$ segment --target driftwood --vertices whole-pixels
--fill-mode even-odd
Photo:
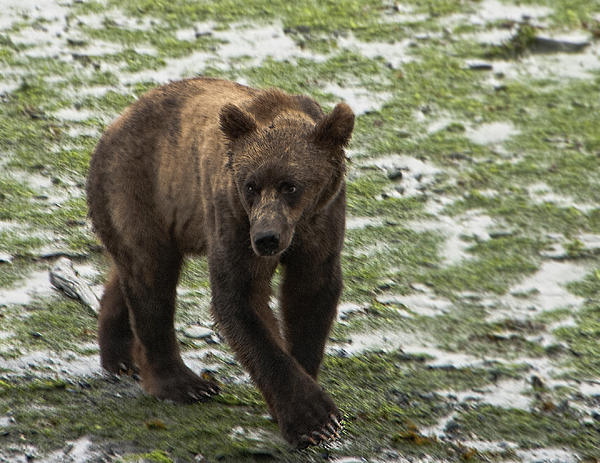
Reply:
[[[98,298],[89,285],[74,269],[72,261],[64,257],[57,260],[55,264],[49,272],[50,281],[52,285],[69,297],[78,300],[87,307],[97,316],[99,311],[100,304]]]

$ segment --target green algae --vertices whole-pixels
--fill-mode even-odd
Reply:
[[[354,28],[373,21],[378,17],[378,13],[383,9],[380,0],[359,1],[355,0],[335,1],[331,0],[320,2],[314,1],[291,3],[280,0],[273,2],[266,2],[262,0],[255,0],[245,3],[243,8],[239,8],[238,3],[234,1],[180,2],[153,2],[145,0],[136,0],[127,3],[126,10],[132,15],[147,15],[157,17],[173,26],[191,25],[195,22],[204,21],[211,19],[222,23],[240,21],[262,21],[281,18],[285,26],[289,27],[300,26],[308,27],[326,32],[330,32],[342,29]],[[122,4],[115,2],[119,8]]]
[[[21,320],[12,322],[11,327],[19,340],[23,340],[22,350],[50,349],[55,352],[67,350],[74,351],[80,351],[80,346],[86,343],[95,342],[96,319],[80,303],[60,297],[51,299],[51,302],[37,301],[30,303],[24,313],[20,314]]]
[[[515,58],[523,55],[531,49],[534,44],[537,33],[536,28],[526,23],[519,25],[515,33],[509,40],[498,46],[491,47],[490,51],[487,51],[486,56],[490,58]]]
[[[503,294],[524,275],[532,273],[537,269],[536,260],[536,252],[542,245],[529,239],[516,237],[494,239],[474,246],[469,250],[475,258],[443,268],[431,270],[422,276],[422,280],[434,288],[441,294],[449,295],[461,292],[470,291],[491,292],[499,294]]]
[[[561,327],[554,331],[558,339],[567,343],[570,355],[570,359],[566,363],[572,375],[578,378],[587,379],[592,379],[597,377],[600,372],[600,351],[597,340],[600,333],[600,324],[598,317],[600,310],[600,305],[596,302],[588,304],[582,309],[578,313],[575,326]]]
[[[257,451],[280,457],[287,461],[318,461],[318,453],[292,453],[273,435],[277,433],[276,425],[263,417],[265,406],[256,391],[246,386],[227,385],[227,389],[237,400],[219,400],[191,406],[169,404],[141,395],[137,385],[126,379],[114,383],[109,379],[89,379],[82,383],[74,384],[62,381],[39,381],[25,385],[11,382],[0,391],[6,402],[0,413],[10,410],[15,422],[3,438],[8,445],[21,435],[41,448],[53,448],[53,442],[76,439],[92,430],[97,438],[120,435],[122,439],[140,443],[149,442],[166,457],[190,459],[197,453],[227,461],[256,455]],[[324,384],[338,400],[347,422],[345,436],[351,440],[349,451],[373,447],[386,442],[410,454],[417,451],[410,442],[396,442],[394,435],[414,423],[425,425],[448,413],[448,407],[440,397],[428,392],[433,388],[463,388],[486,384],[504,373],[479,370],[458,370],[449,372],[427,368],[420,360],[393,353],[385,355],[372,354],[345,359],[327,359],[324,369]],[[258,442],[242,437],[232,444],[230,419],[243,429],[262,429],[269,440]],[[435,445],[435,455],[448,455],[450,445]],[[374,383],[381,387],[379,395],[369,392]],[[163,423],[160,427],[146,425],[149,421]],[[49,412],[49,408],[60,412]]]
[[[541,412],[531,412],[515,409],[507,409],[484,405],[462,414],[455,420],[459,427],[473,433],[480,438],[494,440],[500,438],[519,443],[524,448],[533,448],[534,442],[546,446],[567,446],[581,451],[583,455],[592,456],[600,443],[597,431],[582,426],[578,420],[576,411],[568,408],[564,410],[555,409],[545,413]]]

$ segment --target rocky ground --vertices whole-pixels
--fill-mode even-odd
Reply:
[[[471,462],[600,462],[600,455],[600,65],[600,3],[595,0],[518,1],[482,0],[407,1],[363,0],[288,1],[3,0],[0,21],[0,462],[198,461]],[[188,261],[179,289],[178,334],[187,364],[221,381],[223,393],[211,402],[190,406],[168,404],[144,395],[133,379],[108,377],[99,368],[94,307],[108,266],[89,227],[83,188],[90,154],[104,127],[142,92],[160,83],[200,74],[227,78],[258,87],[278,86],[292,92],[311,94],[328,109],[341,99],[349,103],[359,116],[350,150],[348,226],[344,256],[345,288],[339,318],[329,343],[321,380],[345,414],[346,428],[339,442],[302,452],[291,451],[281,439],[261,397],[211,324],[206,263],[202,260]],[[68,297],[51,284],[49,274],[58,264],[53,281],[73,284],[86,303]],[[62,278],[72,265],[77,277]]]

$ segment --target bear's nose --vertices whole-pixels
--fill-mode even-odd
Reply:
[[[259,232],[255,235],[254,239],[254,243],[255,247],[261,255],[270,255],[274,254],[278,251],[279,247],[279,233],[272,231],[266,231],[264,232]]]

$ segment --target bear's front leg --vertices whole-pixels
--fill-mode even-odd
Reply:
[[[342,288],[342,277],[339,253],[333,253],[319,260],[316,253],[311,253],[301,247],[296,247],[287,254],[284,262],[285,270],[280,297],[281,310],[283,317],[283,327],[288,351],[300,364],[309,375],[316,379],[323,356],[326,341],[337,311],[337,306]]]
[[[286,440],[293,445],[301,447],[322,442],[335,437],[340,427],[340,413],[330,397],[289,353],[284,348],[280,339],[254,306],[258,302],[257,289],[265,287],[263,279],[271,276],[256,270],[262,267],[267,258],[250,255],[247,248],[232,249],[223,246],[212,249],[209,255],[209,264],[214,314],[221,330],[240,361],[249,372],[253,380],[262,393]]]

